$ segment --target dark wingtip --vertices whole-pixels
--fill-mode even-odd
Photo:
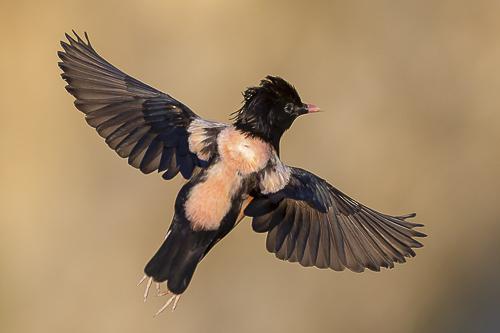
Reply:
[[[74,38],[67,33],[65,33],[65,36],[70,43],[71,44],[76,44],[77,42]]]
[[[396,216],[396,218],[401,220],[405,221],[408,219],[416,217],[417,214],[415,213],[410,213],[408,214],[402,215],[400,216]],[[425,225],[420,223],[419,223],[407,222],[411,224],[411,229],[418,227],[422,227]],[[417,237],[425,237],[428,236],[422,233],[418,233]]]
[[[62,48],[66,50],[69,46],[69,45],[68,43],[64,41],[60,41],[60,44]]]
[[[72,95],[76,94],[75,93],[75,88],[68,84],[68,85],[65,86],[66,91]]]
[[[87,32],[85,30],[84,35],[84,36],[86,40],[89,47],[92,47],[89,37]]]
[[[399,216],[396,218],[404,220],[409,218],[413,218],[416,217],[416,213],[414,212],[415,213],[410,213],[405,215]]]
[[[65,60],[64,58],[66,54],[64,51],[58,51],[57,54],[60,59],[64,61]]]
[[[422,248],[424,245],[418,241],[414,239],[413,240],[413,241],[411,245],[409,246],[412,248],[418,249],[416,248]],[[420,237],[422,236],[418,236],[416,237]]]
[[[69,42],[71,44],[82,44],[89,47],[92,47],[89,37],[87,32],[84,32],[84,35],[85,41],[81,38],[79,34],[73,29],[71,30],[74,35],[74,37],[70,35],[67,33],[64,34],[66,38]],[[66,43],[63,41],[61,41],[61,45],[64,47],[63,43]],[[76,41],[75,39],[76,37]]]

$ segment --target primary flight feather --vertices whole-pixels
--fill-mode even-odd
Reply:
[[[254,231],[267,233],[266,248],[280,259],[315,267],[361,272],[366,268],[377,271],[382,267],[390,268],[415,254],[414,249],[423,245],[414,239],[426,235],[413,229],[422,225],[407,221],[413,214],[394,216],[383,214],[367,207],[352,199],[319,177],[305,170],[287,165],[280,160],[279,151],[280,139],[296,118],[319,110],[316,106],[303,103],[295,88],[283,79],[268,75],[260,84],[245,91],[243,107],[233,114],[233,124],[228,124],[204,120],[178,100],[129,76],[106,61],[95,51],[85,33],[85,41],[75,33],[75,37],[67,36],[67,42],[60,42],[64,50],[58,53],[67,91],[75,97],[75,106],[85,114],[85,119],[120,157],[127,158],[129,164],[145,173],[159,171],[164,179],[171,179],[180,173],[187,181],[180,190],[175,202],[175,213],[164,242],[145,268],[145,277],[149,277],[145,297],[152,282],[166,283],[167,291],[173,295],[159,313],[172,303],[174,308],[180,296],[187,288],[198,264],[214,245],[227,235],[244,216],[251,216]]]

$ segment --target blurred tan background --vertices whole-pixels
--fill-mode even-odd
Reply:
[[[0,332],[93,332],[495,332],[500,331],[500,235],[498,194],[500,189],[500,2],[486,1],[334,1],[293,3],[289,1],[3,1],[0,6],[0,145],[1,149],[0,178]],[[88,31],[94,46],[103,56],[124,71],[182,100],[207,119],[225,120],[240,104],[242,90],[269,74],[281,75],[296,85],[304,100],[320,105],[327,112],[298,120],[282,143],[282,157],[287,163],[312,170],[365,204],[387,213],[400,214],[415,211],[429,236],[415,258],[391,271],[358,273],[310,269],[277,260],[265,251],[265,236],[253,233],[247,220],[213,250],[200,266],[176,312],[151,318],[165,300],[152,296],[145,305],[142,300],[143,288],[136,287],[144,266],[161,242],[171,219],[174,198],[183,181],[179,178],[167,183],[155,174],[144,176],[113,153],[84,121],[60,79],[56,53],[66,30]]]

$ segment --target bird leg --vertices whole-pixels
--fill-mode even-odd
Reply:
[[[179,293],[179,295],[171,293],[168,289],[164,291],[161,290],[161,283],[156,282],[156,286],[157,296],[165,296],[171,294],[173,294],[172,295],[164,305],[158,310],[154,316],[155,317],[164,311],[171,303],[172,305],[172,313],[176,308],[181,295]],[[153,280],[153,278],[149,276],[144,294],[144,302],[146,302]],[[139,286],[141,284],[148,278],[145,274],[141,279],[137,285]]]

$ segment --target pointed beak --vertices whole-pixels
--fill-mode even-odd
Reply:
[[[307,112],[308,113],[315,113],[321,111],[319,107],[315,105],[311,104],[306,104]]]

